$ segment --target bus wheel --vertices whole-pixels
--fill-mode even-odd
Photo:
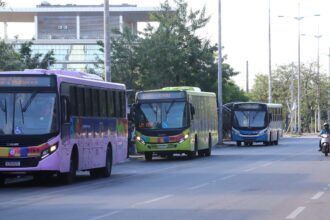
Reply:
[[[205,156],[211,156],[212,145],[212,141],[211,134],[209,134],[208,148],[205,152]]]
[[[0,175],[0,186],[4,186],[5,184],[5,182],[6,178],[4,176]]]
[[[241,141],[238,141],[236,142],[237,146],[241,146]]]
[[[267,141],[265,141],[263,142],[265,146],[267,146],[271,144]]]
[[[277,137],[275,141],[274,140],[274,145],[278,145],[279,136],[277,132]]]
[[[250,141],[249,146],[253,146],[253,142],[251,142]]]
[[[69,172],[60,174],[60,178],[61,182],[65,184],[69,184],[73,183],[76,177],[76,173],[78,165],[78,156],[77,149],[76,151],[74,147],[74,151],[73,149],[72,154],[70,160],[70,167]]]
[[[112,169],[112,160],[113,162],[112,155],[112,149],[113,148],[109,147],[108,146],[106,156],[106,160],[105,167],[99,169],[99,173],[100,177],[107,178],[105,177],[110,177]]]
[[[147,161],[151,161],[152,159],[152,152],[145,152],[145,160]]]

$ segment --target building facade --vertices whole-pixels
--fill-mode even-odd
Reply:
[[[33,22],[35,27],[34,36],[34,43],[32,46],[33,53],[40,53],[44,54],[51,50],[54,50],[56,62],[51,68],[56,69],[64,69],[86,71],[94,70],[97,73],[101,73],[102,69],[95,66],[98,57],[102,57],[97,41],[103,41],[104,37],[104,5],[75,5],[71,4],[63,5],[52,5],[46,2],[43,2],[35,8],[0,8],[0,22],[4,22],[4,37],[6,41],[13,42],[19,46],[23,42],[27,40],[21,39],[8,39],[7,30],[7,24],[11,22]],[[141,8],[134,5],[123,4],[121,5],[110,5],[109,14],[110,12],[110,30],[117,29],[121,31],[125,25],[135,33],[137,32],[137,27],[139,22],[149,22],[149,16],[151,12],[157,12],[156,8]]]

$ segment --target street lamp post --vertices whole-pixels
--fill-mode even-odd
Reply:
[[[111,65],[110,46],[110,30],[109,23],[110,25],[109,6],[109,0],[104,0],[104,60],[105,76],[105,80],[109,82],[111,82]]]
[[[319,41],[322,36],[322,35],[319,34],[319,30],[318,29],[318,34],[314,36],[317,40],[317,103],[318,119],[318,130],[322,129],[321,128],[321,118],[320,101],[320,76],[319,66],[320,68],[319,59]]]
[[[271,103],[272,103],[272,75],[271,70],[272,72],[271,65],[271,10],[270,8],[271,0],[269,0],[269,18],[268,23],[269,21],[268,28],[268,35],[269,51],[269,69],[268,86],[268,102]]]
[[[220,145],[223,141],[223,127],[222,123],[223,119],[222,115],[222,106],[223,102],[222,95],[222,52],[221,33],[221,0],[218,0],[218,45],[218,142]]]
[[[298,129],[298,133],[301,133],[301,103],[300,105],[301,99],[301,89],[300,91],[301,77],[300,53],[301,55],[300,46],[300,39],[301,35],[300,30],[300,21],[306,17],[300,16],[300,2],[298,2],[298,16],[293,18],[299,22],[297,22],[298,24],[298,80],[297,84],[298,89],[297,94],[297,111]],[[317,14],[313,16],[319,16],[321,15]],[[282,18],[285,16],[277,16]]]

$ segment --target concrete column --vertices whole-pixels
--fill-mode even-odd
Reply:
[[[77,15],[76,18],[76,39],[80,39],[80,15]]]
[[[123,26],[124,26],[123,20],[123,16],[121,14],[119,17],[119,29],[122,34],[123,30]]]
[[[34,37],[37,41],[38,37],[38,17],[36,14],[34,17],[35,31],[35,35]]]
[[[8,26],[7,22],[4,22],[4,39],[7,40],[8,38],[7,26]]]

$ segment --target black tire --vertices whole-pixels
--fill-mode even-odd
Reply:
[[[167,153],[167,159],[173,159],[173,153],[169,153],[168,155]]]
[[[152,154],[154,153],[150,152],[145,152],[145,160],[147,161],[151,161],[152,159]]]
[[[279,133],[277,131],[276,140],[274,141],[274,145],[278,145],[279,137]]]
[[[212,141],[211,134],[209,134],[208,148],[209,149],[205,150],[205,156],[209,157],[210,155],[211,157],[212,145]]]
[[[270,144],[270,142],[266,141],[263,142],[265,146],[269,146]]]
[[[99,169],[99,173],[100,177],[104,178],[109,177],[111,176],[112,168],[113,157],[112,156],[112,148],[110,147],[108,147],[107,150],[106,158],[105,167]]]
[[[0,187],[5,185],[5,180],[7,179],[5,177],[0,175]]]
[[[63,184],[69,184],[73,183],[76,177],[76,174],[78,166],[78,155],[76,150],[75,149],[72,153],[70,160],[70,168],[69,172],[65,173],[61,173],[60,175],[60,179]]]
[[[93,178],[99,178],[100,176],[99,170],[97,169],[91,169],[90,172],[90,176]]]
[[[236,142],[237,146],[241,146],[241,141],[238,141]]]
[[[253,142],[251,142],[250,141],[249,146],[253,146]]]
[[[40,173],[36,173],[33,175],[33,179],[36,183],[41,184],[45,184],[50,182],[53,175],[54,174],[46,173],[38,172]]]

